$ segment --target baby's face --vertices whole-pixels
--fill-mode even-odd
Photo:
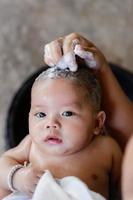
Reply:
[[[73,154],[87,147],[91,140],[94,134],[95,125],[96,121],[96,116],[93,111],[91,104],[86,100],[84,89],[77,87],[68,80],[60,79],[50,79],[46,80],[42,80],[36,83],[35,84],[32,90],[31,108],[29,118],[29,131],[33,141],[38,149],[42,152],[46,154],[57,155],[68,155]]]

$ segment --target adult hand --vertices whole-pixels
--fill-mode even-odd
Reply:
[[[101,70],[107,63],[107,62],[104,56],[100,50],[91,42],[82,36],[76,33],[72,33],[68,35],[67,36],[61,37],[45,45],[44,50],[44,62],[48,65],[52,67],[56,65],[57,65],[61,68],[70,68],[71,71],[76,71],[77,69],[77,65],[75,55],[79,56],[81,58],[85,61],[87,66],[95,70]]]

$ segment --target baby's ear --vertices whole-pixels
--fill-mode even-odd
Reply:
[[[106,115],[104,111],[101,111],[97,113],[96,118],[96,123],[94,131],[94,134],[97,135],[101,132],[102,128],[103,128],[106,117]]]

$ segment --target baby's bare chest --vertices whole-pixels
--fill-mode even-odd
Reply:
[[[41,171],[43,171],[47,169],[50,170],[54,177],[58,178],[62,178],[68,176],[75,176],[79,178],[87,184],[90,189],[100,193],[105,196],[108,192],[109,172],[108,163],[107,165],[108,161],[104,156],[97,153],[90,153],[89,151],[82,154],[80,154],[73,156],[61,157],[57,158],[53,157],[45,157],[44,155],[44,159],[37,159],[34,155],[36,154],[33,154],[32,159],[32,163],[34,167]]]

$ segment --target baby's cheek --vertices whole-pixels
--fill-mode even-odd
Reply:
[[[36,135],[36,134],[38,131],[39,133],[37,124],[32,121],[33,122],[29,123],[29,134],[32,135]]]

